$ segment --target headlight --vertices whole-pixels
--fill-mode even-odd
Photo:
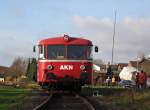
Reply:
[[[53,68],[53,66],[52,65],[48,65],[47,68],[48,70],[52,70]]]
[[[80,68],[81,70],[85,70],[85,66],[83,65],[81,65]]]

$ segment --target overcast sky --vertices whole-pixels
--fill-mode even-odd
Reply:
[[[18,56],[23,56],[27,58],[29,57],[33,57],[32,48],[35,43],[39,40],[43,38],[51,37],[65,34],[69,34],[70,36],[81,37],[87,38],[93,41],[94,44],[99,46],[100,53],[94,55],[94,57],[104,60],[106,62],[111,60],[112,37],[113,33],[114,10],[117,10],[117,22],[116,26],[115,47],[115,51],[114,62],[127,62],[130,60],[135,60],[139,52],[140,53],[145,53],[145,55],[150,54],[150,17],[150,12],[149,14],[150,6],[150,0],[87,0],[0,0],[0,61],[0,65],[10,66],[14,58]]]

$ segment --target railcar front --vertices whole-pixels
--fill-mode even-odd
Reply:
[[[54,86],[61,87],[66,85],[70,87],[80,88],[82,85],[91,83],[92,75],[92,67],[93,65],[92,60],[93,62],[92,55],[92,42],[88,40],[79,38],[74,38],[64,35],[63,37],[59,37],[46,39],[40,41],[38,45],[39,49],[38,71],[37,80],[40,85]]]

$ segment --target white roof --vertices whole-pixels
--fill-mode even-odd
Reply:
[[[98,71],[100,71],[100,66],[99,66],[95,64],[93,64],[93,70]]]

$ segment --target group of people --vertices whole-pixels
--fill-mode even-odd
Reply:
[[[125,85],[132,85],[132,86],[136,85],[137,88],[146,88],[147,78],[147,77],[146,73],[142,70],[140,72],[134,67],[133,67],[131,62],[129,62],[127,67],[124,67],[120,73],[119,76],[121,80],[119,84],[124,86]]]
[[[134,67],[133,68],[131,61],[130,63],[129,61],[128,66],[124,67],[119,74],[119,78],[120,80],[119,84],[123,86],[129,85],[132,86],[136,86],[138,88],[146,88],[147,80],[147,76],[145,72],[143,70],[139,71]],[[109,85],[113,85],[116,84],[115,76],[112,75],[112,71],[110,66],[108,62],[107,69],[106,75],[108,76],[106,79],[106,83],[109,87]]]
[[[111,65],[110,67],[110,62],[108,62],[108,64],[106,66],[106,74],[108,77],[106,79],[106,85],[108,86],[112,85],[113,87],[116,83],[116,80],[114,74],[113,76]]]
[[[112,78],[108,76],[106,80],[106,85],[108,86],[112,85],[113,87],[116,83],[116,80],[114,75]]]

